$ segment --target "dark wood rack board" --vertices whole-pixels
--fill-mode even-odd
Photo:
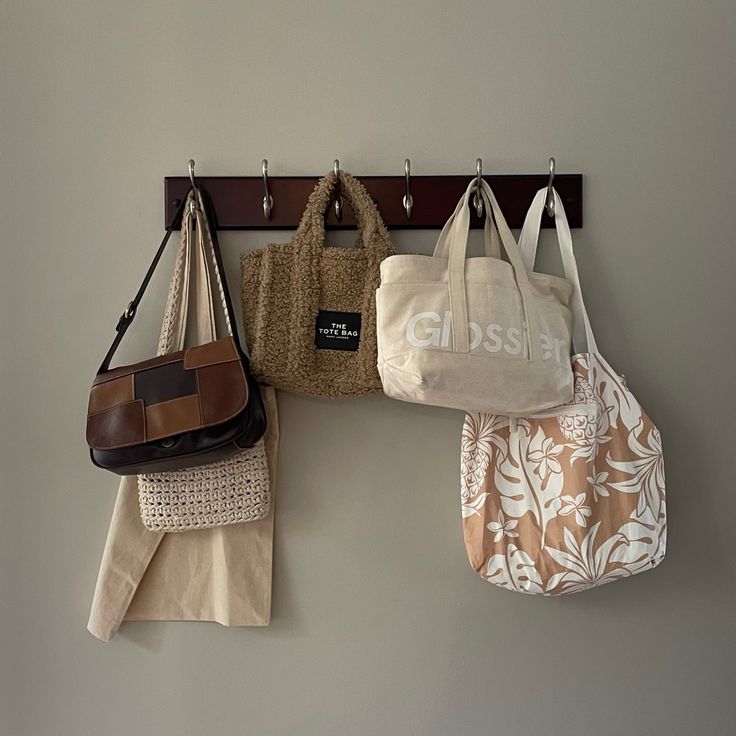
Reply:
[[[264,217],[263,208],[264,186],[261,176],[239,177],[197,177],[196,181],[212,197],[218,230],[287,230],[297,228],[309,196],[319,177],[290,177],[268,176],[269,191],[273,199],[273,207],[270,219]],[[467,175],[452,176],[412,176],[410,182],[413,205],[411,219],[407,218],[403,203],[406,185],[404,176],[372,176],[358,177],[377,204],[384,221],[389,229],[440,229],[452,213],[472,177]],[[489,175],[483,177],[493,189],[510,227],[520,228],[535,193],[548,184],[549,174],[511,175]],[[582,174],[556,174],[553,185],[563,200],[571,228],[582,228]],[[190,186],[188,176],[165,177],[165,227],[169,226]],[[328,229],[355,229],[355,223],[349,204],[345,202],[342,222],[338,223],[331,208],[326,223]],[[478,228],[483,224],[471,208],[471,227]],[[554,227],[553,219],[544,214],[542,227]]]

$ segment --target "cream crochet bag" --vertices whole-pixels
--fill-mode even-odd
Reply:
[[[222,461],[178,471],[138,475],[138,484],[141,518],[147,529],[160,532],[181,532],[261,519],[268,515],[270,504],[270,482],[264,441],[260,440],[257,444]],[[223,305],[222,278],[215,259],[209,228],[200,194],[192,191],[186,204],[181,229],[181,240],[169,289],[158,349],[159,355],[184,349],[188,313],[190,280],[194,276],[198,341],[208,342],[216,339],[217,329],[212,296],[212,276],[208,263],[209,254]],[[224,309],[227,332],[231,334],[233,328]]]

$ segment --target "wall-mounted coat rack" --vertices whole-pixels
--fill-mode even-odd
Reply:
[[[219,230],[287,230],[297,228],[309,195],[320,178],[313,176],[269,176],[265,159],[260,176],[197,177],[196,182],[208,192],[212,200]],[[388,229],[440,229],[453,212],[471,177],[467,175],[412,176],[407,158],[404,175],[388,176],[358,176],[377,205]],[[550,174],[512,174],[483,176],[493,189],[510,227],[520,228],[535,193],[554,180],[554,186],[563,200],[571,228],[582,228],[582,174],[555,174],[554,160],[550,158]],[[190,176],[165,177],[165,226],[170,226],[193,179],[193,162],[190,162]],[[336,207],[331,207],[325,224],[330,229],[355,229],[355,221],[348,205],[339,212],[340,222],[336,217]],[[483,221],[472,207],[471,228],[482,228]],[[542,227],[552,227],[555,221],[549,216],[544,216]],[[476,176],[482,176],[482,162],[478,158]]]

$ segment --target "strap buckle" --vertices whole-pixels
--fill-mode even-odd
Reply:
[[[134,317],[136,313],[137,308],[134,302],[132,300],[127,306],[124,312],[119,318],[118,322],[116,326],[116,331],[120,331],[124,325],[130,322]]]

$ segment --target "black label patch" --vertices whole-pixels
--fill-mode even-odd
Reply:
[[[320,311],[316,319],[315,346],[319,349],[327,349],[351,351],[358,351],[361,326],[361,313],[355,313],[328,311]]]

